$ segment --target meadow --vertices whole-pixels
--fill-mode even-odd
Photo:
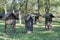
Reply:
[[[25,28],[24,24],[21,24],[20,26],[19,22],[17,22],[16,26],[16,30],[15,34],[12,30],[12,27],[9,26],[7,27],[8,33],[5,33],[4,30],[4,24],[5,22],[4,21],[0,21],[0,40],[60,40],[60,18],[54,18],[52,24],[53,24],[52,27],[53,25],[52,30],[46,30],[44,26],[44,19],[41,19],[39,23],[40,24],[34,24],[33,33],[29,34],[26,34],[25,32]]]

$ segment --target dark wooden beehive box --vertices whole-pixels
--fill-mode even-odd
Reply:
[[[18,20],[18,19],[17,15],[16,15],[12,13],[7,13],[4,17],[5,22],[6,20],[6,24],[16,24],[16,21],[14,20]]]
[[[46,13],[45,16],[45,28],[48,27],[48,30],[50,26],[52,28],[51,22],[52,24],[52,18],[55,16],[50,13]]]
[[[5,32],[6,30],[6,26],[8,25],[12,25],[14,29],[15,23],[16,25],[16,20],[20,19],[17,17],[18,16],[12,13],[7,13],[3,18],[5,21]]]
[[[33,32],[33,19],[31,15],[32,14],[27,14],[25,17],[25,23],[26,31],[27,33],[32,32]]]

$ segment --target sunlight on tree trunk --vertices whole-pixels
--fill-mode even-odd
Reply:
[[[21,17],[21,11],[19,11],[19,20],[20,24],[22,24]]]
[[[5,0],[5,5],[4,10],[5,8],[5,14],[7,14],[7,0]]]
[[[15,1],[17,0],[13,0],[12,3],[12,12],[15,13]]]
[[[4,8],[5,10],[5,14],[7,14],[6,3]]]
[[[13,8],[13,13],[15,13],[14,9]]]

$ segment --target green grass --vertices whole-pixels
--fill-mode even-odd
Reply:
[[[16,32],[15,33],[9,29],[11,29],[12,28],[8,26],[7,29],[10,31],[7,33],[4,32],[4,21],[0,22],[0,40],[60,40],[60,26],[53,26],[52,30],[48,31],[49,30],[45,30],[45,28],[41,26],[44,26],[44,20],[43,19],[39,21],[41,22],[39,24],[34,26],[34,28],[33,33],[29,34],[26,34],[25,31],[25,27],[21,25],[17,25],[16,28]],[[60,23],[60,19],[54,19],[53,23],[51,24],[55,25],[59,25]],[[36,27],[37,26],[39,27]]]

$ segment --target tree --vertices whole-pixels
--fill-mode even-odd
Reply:
[[[39,13],[40,5],[39,0],[37,0],[38,6],[38,15]]]
[[[5,15],[7,12],[7,8],[8,0],[0,0],[0,1],[1,4],[0,4],[3,8],[4,6]]]
[[[28,0],[25,0],[25,14],[27,14],[27,10]]]
[[[19,7],[19,20],[20,24],[22,24],[22,20],[20,19],[22,19],[21,15],[22,11],[21,13],[22,9],[21,11],[22,7],[21,3],[18,4],[20,4]]]
[[[7,14],[7,1],[9,0],[5,0],[5,5],[4,10],[5,8],[5,14]]]
[[[13,0],[12,3],[12,10],[14,14],[16,10],[16,5],[17,7],[16,3],[17,5],[16,0]]]
[[[50,0],[45,0],[45,6],[46,4],[45,9],[46,14],[48,12],[49,14],[50,6]]]

